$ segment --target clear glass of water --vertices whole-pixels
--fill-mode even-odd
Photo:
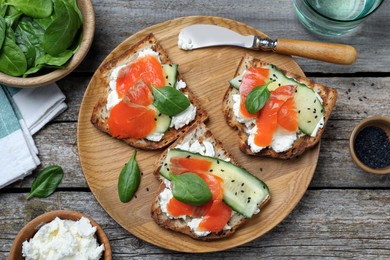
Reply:
[[[324,36],[333,36],[342,35],[352,31],[371,14],[377,10],[384,0],[293,0],[297,15],[299,20],[306,28],[315,33]]]

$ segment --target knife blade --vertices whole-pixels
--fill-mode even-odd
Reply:
[[[338,64],[349,65],[354,63],[357,58],[357,52],[352,46],[341,44],[321,42],[315,42],[298,40],[284,39],[273,39],[266,37],[261,37],[257,35],[247,35],[245,36],[227,28],[210,24],[196,24],[183,28],[178,35],[178,48],[185,50],[190,50],[209,47],[220,46],[236,46],[250,49],[266,51],[273,51],[280,54],[290,55],[303,57]]]

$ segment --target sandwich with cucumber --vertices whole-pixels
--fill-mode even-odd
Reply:
[[[203,123],[196,123],[164,152],[156,162],[154,174],[162,182],[151,207],[151,214],[156,223],[162,227],[188,235],[194,239],[205,240],[214,240],[232,235],[239,227],[259,213],[261,208],[270,200],[270,191],[264,182],[241,167],[235,159],[223,148],[222,143],[215,139],[212,134]]]
[[[222,109],[228,124],[238,130],[240,150],[249,155],[286,159],[294,158],[315,145],[319,142],[337,98],[337,91],[312,81],[307,78],[286,71],[246,54],[242,59],[224,97]]]
[[[105,88],[102,96],[95,105],[91,117],[92,124],[97,128],[113,137],[121,140],[134,147],[149,150],[157,149],[167,146],[179,137],[181,132],[191,127],[195,122],[207,120],[208,116],[199,101],[191,91],[178,71],[178,65],[172,63],[167,54],[153,34],[149,34],[143,39],[122,53],[103,64],[99,69],[102,76],[99,80]]]

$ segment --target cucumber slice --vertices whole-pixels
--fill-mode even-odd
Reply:
[[[165,86],[170,86],[175,87],[177,79],[178,65],[176,64],[162,64],[163,71],[165,76]]]
[[[156,127],[153,133],[164,133],[169,129],[171,121],[171,117],[170,117],[167,115],[163,114],[157,110],[158,109],[151,105],[150,107],[154,110],[155,110],[155,117]]]
[[[287,85],[297,85],[297,90],[294,96],[296,106],[298,113],[298,125],[300,130],[305,134],[312,135],[318,124],[320,123],[324,116],[324,109],[320,100],[313,89],[310,88],[304,84],[296,81],[296,80],[288,77],[280,70],[274,65],[268,65],[263,67],[270,69],[270,81],[274,81],[268,85],[268,89],[271,91],[276,89],[280,86]],[[238,77],[242,77],[244,75],[240,75],[229,82],[234,86],[233,83],[238,82]]]
[[[215,158],[210,157],[178,149],[170,149],[167,155],[160,170],[160,174],[169,180],[170,164],[171,158],[179,157],[180,158],[194,158],[208,161],[212,163],[211,166],[210,173],[223,179],[224,197],[224,201],[234,210],[249,218],[257,211],[259,205],[263,203],[268,197],[270,193],[266,184],[262,181],[245,170],[229,162]]]
[[[241,84],[242,78],[244,74],[243,74],[236,76],[236,77],[229,81],[229,82],[234,88],[239,89],[239,88]]]
[[[314,131],[324,116],[324,109],[314,90],[304,85],[299,85],[294,96],[297,112],[298,110],[298,123],[300,130],[306,134],[311,135]]]

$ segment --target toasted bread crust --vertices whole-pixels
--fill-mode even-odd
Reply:
[[[109,116],[109,112],[106,107],[109,90],[109,78],[113,69],[118,66],[130,63],[136,59],[139,51],[146,48],[150,48],[159,53],[161,62],[165,64],[170,64],[171,62],[167,54],[157,41],[153,34],[149,34],[149,35],[119,56],[111,60],[104,64],[99,68],[102,76],[100,79],[104,86],[107,86],[103,95],[96,104],[91,115],[91,123],[100,130],[110,135],[109,128],[107,122]],[[134,147],[147,150],[153,150],[165,147],[175,140],[185,131],[198,121],[203,122],[208,119],[207,113],[199,101],[187,86],[185,89],[181,89],[182,92],[187,95],[191,103],[197,108],[196,117],[191,123],[177,130],[174,128],[170,128],[164,135],[161,141],[157,142],[146,140],[148,139],[126,138],[121,140]],[[184,80],[178,71],[177,78],[179,80]]]
[[[305,135],[297,139],[289,150],[279,153],[270,148],[265,148],[258,153],[253,152],[248,144],[248,135],[245,131],[245,125],[237,121],[233,111],[233,103],[232,95],[239,94],[238,90],[230,86],[226,92],[222,104],[222,109],[227,123],[233,128],[238,130],[239,140],[239,147],[241,151],[249,155],[260,156],[283,159],[290,159],[300,155],[306,150],[311,148],[319,142],[324,131],[328,120],[337,99],[337,92],[335,89],[324,86],[306,78],[278,68],[287,76],[293,78],[297,81],[303,83],[318,93],[322,98],[325,111],[324,126],[320,128],[315,137]],[[244,72],[247,68],[264,66],[270,64],[247,55],[242,58],[242,59],[236,71],[235,76],[236,76]]]
[[[162,182],[160,186],[151,208],[151,215],[157,224],[164,228],[185,234],[195,239],[209,241],[224,238],[232,235],[237,229],[248,221],[248,219],[239,213],[234,213],[228,223],[231,229],[209,234],[210,235],[198,237],[188,226],[186,221],[182,219],[170,219],[161,209],[159,198],[160,193],[165,189],[166,185]],[[216,139],[203,123],[199,123],[194,125],[184,134],[169,147],[171,149],[185,142],[198,140],[202,142],[206,140],[213,144],[216,152],[216,158],[225,159],[230,158],[232,163],[240,167],[241,167],[231,154],[224,149],[221,142]],[[154,174],[157,179],[162,180],[163,178],[159,173],[163,162],[167,156],[168,150],[165,150],[161,155],[155,164],[155,169]],[[267,203],[270,198],[270,196],[258,207],[261,208]]]

